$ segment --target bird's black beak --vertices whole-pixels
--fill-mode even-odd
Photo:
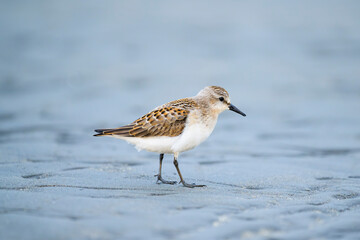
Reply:
[[[230,104],[229,106],[229,110],[233,111],[239,114],[240,114],[245,117],[247,115],[241,111],[236,107],[234,105]]]

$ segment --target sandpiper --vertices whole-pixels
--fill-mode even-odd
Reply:
[[[97,134],[93,136],[109,136],[122,139],[134,145],[139,150],[146,150],[152,152],[156,152],[160,154],[160,159],[159,172],[156,176],[157,180],[165,184],[175,184],[177,181],[168,181],[163,179],[161,175],[162,163],[164,154],[173,154],[174,158],[173,162],[180,178],[180,182],[183,186],[191,188],[196,187],[204,187],[205,185],[188,184],[184,180],[180,171],[177,160],[181,152],[190,150],[197,146],[209,137],[215,127],[219,114],[226,110],[230,110],[245,116],[247,116],[230,102],[229,94],[224,88],[216,86],[208,86],[201,90],[196,96],[172,101],[156,108],[140,118],[129,124],[118,128],[108,129],[96,129]]]

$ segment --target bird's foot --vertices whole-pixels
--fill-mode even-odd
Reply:
[[[162,176],[158,174],[153,176],[157,177],[157,184],[159,181],[164,184],[169,184],[173,185],[177,183],[176,181],[169,181],[165,180],[161,177]]]
[[[180,181],[179,184],[182,183],[184,187],[192,188],[197,187],[206,187],[206,185],[198,185],[194,183],[190,184],[189,184],[184,181]]]

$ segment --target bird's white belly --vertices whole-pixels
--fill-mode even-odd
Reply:
[[[192,125],[185,128],[178,141],[176,141],[172,148],[173,152],[182,152],[190,150],[197,146],[207,139],[209,137],[213,130],[213,128],[206,127],[205,125],[201,124],[192,124]]]
[[[202,124],[194,124],[186,127],[181,135],[174,137],[161,136],[157,137],[146,137],[142,138],[130,137],[124,137],[113,135],[113,137],[122,139],[135,146],[137,150],[146,150],[152,152],[172,154],[173,153],[178,153],[190,150],[197,146],[207,139],[213,131],[214,127],[209,127]]]
[[[169,154],[174,153],[172,149],[172,148],[178,140],[179,140],[180,136],[172,137],[163,136],[155,137],[146,137],[142,138],[132,137],[119,137],[115,135],[113,135],[113,137],[125,140],[126,141],[131,144],[135,145],[136,149],[140,151],[141,150],[146,150],[152,152],[162,153],[166,153]]]

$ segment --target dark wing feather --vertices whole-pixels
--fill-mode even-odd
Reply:
[[[131,135],[129,135],[129,132],[132,128],[133,127],[132,124],[130,124],[119,128],[111,129],[99,129],[93,130],[99,134],[95,134],[94,136],[98,136],[111,135],[115,134],[120,135],[131,137]]]
[[[181,134],[185,126],[186,119],[190,111],[183,109],[169,106],[165,107],[159,108],[147,114],[128,125],[119,128],[113,129],[100,129],[94,130],[98,133],[93,136],[116,135],[126,137],[145,137],[164,136],[168,136],[172,137],[177,136]]]

